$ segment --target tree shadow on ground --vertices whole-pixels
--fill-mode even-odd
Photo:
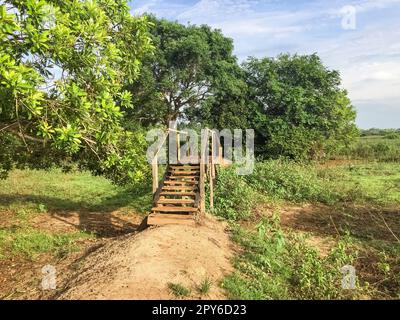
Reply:
[[[344,204],[331,207],[320,205],[311,205],[303,208],[287,209],[282,212],[281,217],[283,225],[287,226],[300,231],[311,232],[316,235],[323,236],[331,236],[344,235],[347,231],[354,237],[361,241],[370,240],[397,241],[395,239],[400,237],[400,210],[396,208],[378,208],[363,206],[357,206]]]
[[[0,205],[4,207],[14,207],[18,208],[31,207],[37,208],[40,204],[44,207],[46,212],[42,212],[40,221],[47,223],[46,218],[58,220],[59,224],[63,224],[74,227],[79,230],[94,234],[100,237],[113,237],[137,231],[146,213],[150,212],[152,201],[151,191],[148,188],[140,190],[125,190],[112,196],[106,198],[99,202],[95,203],[89,199],[86,201],[75,201],[62,198],[41,195],[27,194],[0,194]]]

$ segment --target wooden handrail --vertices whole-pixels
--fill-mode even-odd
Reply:
[[[206,153],[208,149],[208,130],[204,130],[203,132],[202,130],[201,140],[200,163],[200,178],[199,182],[200,200],[200,209],[201,213],[205,213],[205,183],[206,167],[207,155]]]
[[[152,172],[153,184],[152,188],[153,194],[153,198],[155,198],[156,193],[159,187],[158,170],[158,157],[159,153],[168,137],[169,133],[168,129],[163,140],[155,154],[152,160]]]

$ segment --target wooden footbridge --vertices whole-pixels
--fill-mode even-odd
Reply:
[[[188,146],[189,136],[188,132],[180,131],[170,128],[167,131],[164,139],[155,154],[152,163],[153,187],[153,207],[147,221],[148,225],[181,224],[185,224],[194,225],[200,218],[205,211],[205,203],[206,197],[205,186],[208,181],[210,196],[209,203],[211,209],[213,206],[213,190],[216,173],[216,165],[225,163],[222,157],[222,148],[220,144],[219,138],[215,132],[208,129],[202,130],[201,141],[201,146],[199,154],[193,155],[193,151],[186,147],[181,148],[181,137],[186,135],[186,146]],[[164,145],[168,146],[164,175],[160,180],[160,169],[161,165],[159,165],[160,151]],[[176,148],[175,159],[171,159],[171,145]],[[181,149],[186,151],[181,155]],[[177,142],[171,144],[170,140]]]

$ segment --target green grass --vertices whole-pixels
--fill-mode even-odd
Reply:
[[[204,295],[208,294],[211,288],[212,284],[212,282],[210,278],[206,277],[200,284],[198,287],[199,294],[200,293]]]
[[[125,187],[116,186],[106,179],[101,177],[96,177],[87,172],[76,172],[64,173],[57,169],[47,170],[14,170],[6,180],[0,180],[0,208],[24,208],[32,211],[63,210],[80,210],[82,209],[94,211],[98,210],[105,211],[112,211],[118,209],[133,209],[139,212],[144,212],[150,208],[151,204],[151,191],[149,186],[145,185],[139,188]]]
[[[241,246],[243,251],[235,261],[236,271],[225,279],[223,285],[231,299],[335,299],[364,297],[389,298],[398,297],[400,285],[398,250],[398,244],[389,229],[389,224],[398,236],[400,230],[395,214],[400,211],[400,163],[392,162],[366,162],[334,166],[314,164],[304,164],[281,160],[257,162],[253,174],[246,176],[236,176],[234,167],[219,170],[215,186],[214,213],[234,223],[240,223],[241,227],[234,224],[233,240]],[[316,211],[304,216],[298,215],[291,229],[283,229],[277,219],[266,218],[263,212],[263,203],[278,208],[310,204]],[[340,286],[341,273],[339,269],[346,264],[354,264],[362,273],[358,289],[351,292],[343,291]],[[303,237],[305,229],[311,236],[326,238],[337,243],[326,257],[322,257],[314,247],[310,247]],[[332,225],[332,215],[337,225]],[[358,258],[357,251],[361,251],[362,255]],[[317,208],[323,204],[322,210]]]
[[[18,256],[26,259],[35,260],[40,254],[47,253],[51,253],[58,256],[62,256],[79,249],[76,243],[76,240],[90,237],[90,235],[84,232],[80,232],[57,234],[53,234],[30,228],[19,227],[13,226],[14,227],[0,229],[0,258],[7,258],[11,256]]]
[[[272,160],[256,163],[254,172],[250,175],[241,177],[236,175],[234,167],[220,170],[215,190],[215,213],[230,220],[240,220],[251,216],[251,211],[260,201],[277,202],[288,201],[294,203],[323,203],[331,205],[339,203],[367,204],[381,206],[400,206],[400,163],[366,163],[328,167],[324,167],[317,164],[304,164],[281,160]]]
[[[86,172],[73,172],[65,173],[58,169],[46,170],[13,170],[6,180],[0,180],[0,217],[5,216],[4,224],[0,223],[0,258],[11,258],[16,256],[29,259],[36,259],[40,254],[47,253],[58,255],[66,254],[77,249],[76,241],[93,235],[84,231],[53,234],[43,230],[31,223],[32,219],[38,215],[64,214],[68,215],[69,212],[96,212],[107,213],[116,210],[126,213],[147,213],[151,206],[151,191],[147,185],[140,188],[114,186],[110,181],[100,177],[96,177]]]
[[[400,206],[400,163],[363,163],[365,164],[345,165],[331,168],[319,169],[318,174],[323,184],[332,191],[332,198],[336,201],[350,201],[361,204],[388,205]]]
[[[173,294],[177,297],[185,297],[189,296],[191,292],[190,289],[187,288],[181,284],[177,283],[168,283],[168,287]]]
[[[352,247],[352,239],[345,236],[331,251],[327,257],[321,257],[315,249],[307,245],[304,237],[283,231],[276,216],[270,219],[265,219],[256,226],[256,230],[246,230],[238,226],[234,227],[234,240],[243,247],[244,253],[237,258],[235,262],[236,271],[225,278],[223,285],[231,299],[269,300],[274,299],[328,299],[355,298],[363,292],[364,288],[358,286],[357,290],[349,292],[341,288],[341,269],[345,264],[353,265],[358,253]]]
[[[376,161],[400,161],[400,134],[393,134],[391,135],[381,136],[377,135],[369,136],[363,136],[356,140],[353,144],[346,148],[339,150],[332,158],[339,159],[354,159]]]

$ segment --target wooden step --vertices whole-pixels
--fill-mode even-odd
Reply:
[[[168,174],[181,177],[190,176],[194,175],[198,177],[200,174],[200,172],[198,171],[172,171],[174,170],[168,172],[170,173]]]
[[[172,181],[166,180],[168,181],[164,181],[164,184],[171,185],[180,185],[184,184],[189,185],[197,185],[198,183],[198,181],[189,181],[191,180],[185,181]]]
[[[192,204],[196,201],[193,199],[159,199],[157,202],[157,204]]]
[[[197,212],[198,210],[197,208],[191,207],[182,207],[184,206],[178,207],[167,206],[163,206],[161,207],[154,207],[153,206],[152,211],[159,212]]]
[[[175,180],[182,179],[196,179],[200,177],[196,176],[168,176],[167,179],[171,179]]]
[[[163,185],[162,190],[188,190],[190,191],[197,190],[197,186],[181,186],[177,185],[179,186],[164,186]]]
[[[172,165],[171,164],[170,169],[179,170],[188,169],[192,169],[192,170],[194,169],[199,170],[199,165],[179,165],[181,166],[177,165]]]
[[[195,223],[194,215],[190,214],[191,215],[169,214],[152,213],[148,216],[147,220],[147,224],[150,225],[166,225],[171,224],[188,225],[195,226],[196,222]]]
[[[177,191],[176,192],[172,191],[162,191],[160,194],[160,196],[196,196],[196,194],[195,192],[191,192]]]

